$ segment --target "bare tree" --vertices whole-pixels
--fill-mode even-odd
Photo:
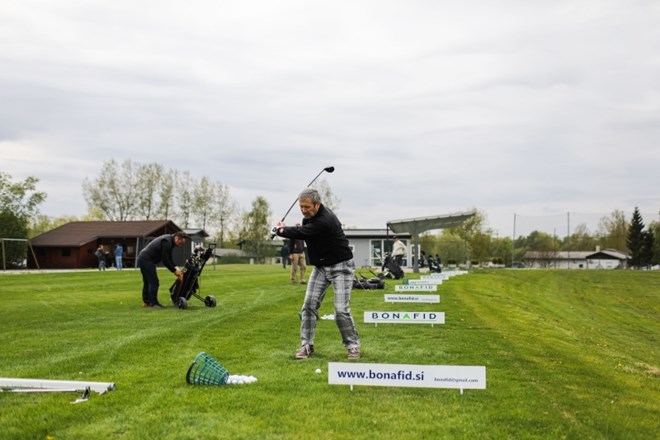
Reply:
[[[161,219],[169,219],[174,211],[174,197],[177,179],[178,179],[178,172],[174,170],[170,170],[162,172],[158,188],[158,194],[159,202],[157,210],[157,216]]]
[[[322,178],[322,180],[316,182],[312,187],[316,189],[320,194],[323,205],[328,208],[332,211],[337,211],[340,207],[341,200],[336,196],[334,194],[330,186],[326,180]]]
[[[162,164],[153,163],[138,166],[135,191],[135,200],[136,204],[135,209],[137,217],[146,220],[151,220],[157,215],[158,191],[161,184],[162,177],[164,172]]]
[[[192,212],[196,221],[198,226],[205,230],[213,215],[213,201],[215,197],[214,190],[214,186],[205,175],[199,182],[195,182],[193,189],[193,195]]]
[[[120,167],[114,159],[102,165],[100,176],[92,182],[88,179],[83,180],[83,194],[90,210],[95,208],[100,210],[104,217],[109,220],[125,221],[133,218],[136,212],[136,205],[134,196],[137,183],[137,177],[133,163],[130,159],[125,161]]]
[[[626,221],[624,212],[620,210],[616,210],[608,217],[604,217],[600,220],[598,233],[603,247],[617,249],[622,251],[626,251],[626,242],[628,226],[628,222]]]
[[[232,217],[236,214],[237,208],[236,202],[231,198],[229,188],[225,185],[217,182],[214,186],[214,203],[213,216],[214,224],[218,226],[219,230],[217,235],[219,239],[219,246],[223,247],[225,241],[228,236],[228,231]]]
[[[193,210],[195,181],[193,177],[191,176],[189,171],[185,171],[179,175],[176,185],[177,191],[175,195],[175,199],[178,207],[178,213],[177,217],[180,222],[179,226],[183,228],[190,228],[190,220]]]

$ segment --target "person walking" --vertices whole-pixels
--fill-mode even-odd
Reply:
[[[304,218],[300,227],[287,227],[281,220],[272,231],[279,236],[291,239],[303,239],[306,243],[310,262],[313,266],[301,311],[301,324],[300,331],[301,347],[295,354],[295,359],[305,359],[310,357],[314,351],[315,331],[321,305],[329,286],[333,285],[334,297],[335,321],[341,335],[343,344],[348,351],[347,356],[350,361],[361,358],[360,339],[350,310],[350,299],[355,269],[352,252],[340,222],[333,212],[321,203],[321,197],[316,189],[307,188],[300,193],[298,199],[299,207]]]
[[[142,275],[143,283],[142,295],[144,307],[164,308],[158,301],[159,280],[156,267],[157,263],[162,262],[165,267],[177,276],[181,281],[183,278],[183,273],[181,269],[175,266],[172,258],[172,254],[174,247],[183,245],[190,237],[184,232],[180,231],[173,234],[165,234],[158,237],[149,243],[139,254],[137,260],[137,265],[140,269]]]
[[[291,263],[291,278],[292,284],[298,284],[297,277],[298,272],[300,272],[300,284],[306,284],[305,276],[306,272],[306,268],[305,245],[303,240],[297,239],[290,239],[290,246],[291,252],[290,257]],[[300,222],[295,227],[301,227]]]
[[[122,270],[123,266],[122,260],[123,254],[123,248],[121,243],[118,243],[115,249],[115,262],[117,270]]]
[[[392,254],[393,258],[397,265],[401,267],[403,263],[403,259],[407,251],[406,245],[396,236],[392,239],[394,240]]]

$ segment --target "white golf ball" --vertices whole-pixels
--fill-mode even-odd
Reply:
[[[318,368],[315,370],[316,374],[319,374],[323,371],[319,368]]]

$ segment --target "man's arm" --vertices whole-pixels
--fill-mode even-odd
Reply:
[[[161,259],[164,266],[173,273],[176,273],[178,269],[175,265],[172,258],[172,252],[174,247],[172,243],[166,239],[163,239],[161,243]]]

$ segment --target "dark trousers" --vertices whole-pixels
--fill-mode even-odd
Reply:
[[[137,264],[142,274],[143,282],[142,297],[144,303],[151,305],[158,303],[158,299],[159,279],[157,275],[156,264],[142,259],[138,257]]]

